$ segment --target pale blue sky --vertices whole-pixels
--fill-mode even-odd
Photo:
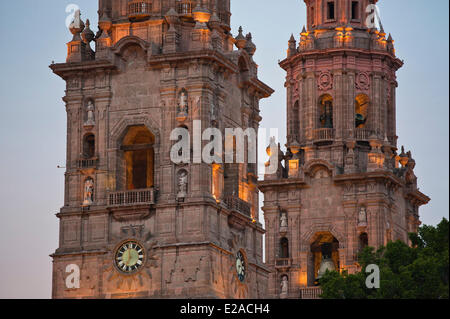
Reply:
[[[0,298],[49,298],[51,290],[51,260],[48,256],[58,245],[58,220],[54,215],[63,204],[63,184],[64,170],[55,167],[65,164],[66,120],[64,104],[61,99],[65,88],[64,81],[52,74],[48,66],[52,61],[63,62],[66,56],[66,44],[72,38],[65,26],[67,4],[74,3],[81,7],[83,20],[90,18],[93,26],[96,26],[97,0],[44,0],[38,1],[16,0],[12,1],[0,1],[0,35],[2,42],[0,53],[1,74],[0,79],[0,147],[2,154],[0,158],[0,191],[1,209],[0,241],[5,249],[0,260]],[[379,4],[385,32],[391,32],[396,42],[397,55],[407,63],[398,73],[397,113],[399,142],[412,151],[417,164],[416,172],[421,190],[432,198],[431,204],[421,210],[422,221],[427,224],[435,224],[449,214],[449,150],[449,120],[448,62],[449,58],[448,25],[449,0],[381,0]],[[272,97],[262,102],[263,127],[279,127],[283,145],[285,132],[285,108],[284,72],[276,62],[284,58],[289,37],[293,32],[297,39],[305,20],[305,7],[302,0],[263,1],[259,0],[232,0],[232,15],[233,34],[237,35],[237,27],[242,24],[245,32],[251,32],[258,48],[255,59],[259,65],[260,78],[277,91]]]

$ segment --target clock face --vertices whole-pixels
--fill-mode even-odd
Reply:
[[[236,267],[237,275],[240,281],[242,282],[245,280],[246,274],[246,264],[245,259],[242,253],[242,252],[239,251],[236,256]]]
[[[136,272],[143,266],[145,257],[145,249],[138,243],[134,241],[130,241],[122,244],[117,250],[115,256],[115,263],[117,268],[122,272],[127,274],[131,274]]]

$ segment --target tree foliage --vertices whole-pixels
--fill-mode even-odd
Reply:
[[[449,221],[444,218],[440,224],[436,227],[426,225],[420,228],[418,234],[410,233],[411,247],[401,241],[391,242],[377,250],[372,247],[366,247],[358,256],[358,261],[363,271],[355,274],[328,272],[321,280],[321,286],[323,291],[322,298],[329,299],[449,299]],[[366,284],[367,275],[364,271],[369,264],[378,265],[380,270],[380,289],[367,289]]]

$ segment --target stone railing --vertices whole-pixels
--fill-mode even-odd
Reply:
[[[320,295],[322,294],[322,289],[319,287],[303,287],[305,288],[300,288],[300,299],[320,299]]]
[[[192,11],[194,6],[194,2],[191,0],[179,0],[181,1],[177,1],[177,10],[178,14],[186,16],[188,16],[192,15]]]
[[[81,159],[77,161],[77,168],[82,169],[95,168],[98,166],[98,162],[99,162],[98,158],[94,158],[90,159]]]
[[[371,136],[376,133],[374,130],[367,129],[363,128],[359,128],[355,129],[355,137],[357,141],[369,141]]]
[[[144,18],[150,16],[153,10],[153,5],[151,1],[145,1],[133,0],[128,3],[128,17],[132,19],[140,18]]]
[[[291,259],[289,258],[277,258],[275,261],[275,268],[284,268],[282,269],[289,268],[291,265]]]
[[[150,205],[155,204],[155,192],[154,188],[149,189],[133,190],[113,192],[109,193],[108,198],[108,207],[121,207],[141,205]]]
[[[224,202],[230,210],[233,210],[241,213],[245,215],[250,217],[251,215],[251,204],[235,196],[229,196],[225,198],[224,197]]]
[[[334,139],[335,135],[335,130],[331,128],[321,128],[323,129],[318,129],[314,130],[314,134],[313,136],[315,141],[331,141]]]

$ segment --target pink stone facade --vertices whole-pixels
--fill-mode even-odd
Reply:
[[[318,271],[325,253],[321,249],[328,243],[335,270],[354,272],[358,269],[357,253],[367,245],[378,247],[392,240],[409,241],[407,233],[417,231],[419,224],[419,207],[429,202],[429,198],[419,191],[414,173],[415,162],[410,152],[398,151],[396,131],[396,72],[404,63],[396,57],[393,38],[382,30],[366,27],[365,9],[370,1],[337,1],[305,0],[308,12],[308,21],[297,42],[293,35],[289,42],[288,57],[279,64],[286,71],[287,107],[287,151],[280,155],[279,171],[275,174],[267,174],[258,186],[264,194],[264,213],[266,232],[266,264],[272,271],[269,278],[268,296],[272,298],[310,298],[318,288]],[[282,291],[282,280],[286,275],[289,281],[288,293]],[[287,222],[280,221],[282,215],[287,216]]]
[[[255,165],[243,164],[176,164],[171,161],[170,152],[175,142],[170,139],[171,131],[178,127],[187,128],[192,135],[194,121],[201,121],[202,128],[216,127],[223,132],[225,128],[258,128],[260,120],[259,100],[270,96],[274,91],[258,79],[257,66],[252,57],[256,48],[251,39],[251,34],[233,37],[230,32],[230,1],[187,1],[163,0],[143,1],[99,0],[99,31],[95,36],[86,20],[70,27],[74,39],[68,43],[67,63],[51,64],[52,71],[67,82],[65,100],[67,112],[67,164],[64,205],[59,214],[60,226],[59,247],[53,255],[53,298],[265,298],[269,270],[262,263],[262,238],[264,231],[259,221],[258,194]],[[131,240],[144,247],[143,262],[138,271],[127,274],[120,271],[115,263],[120,245]],[[80,268],[80,288],[68,288],[66,282],[70,274],[66,268],[74,264]],[[246,280],[238,280],[235,257],[239,252],[245,257]]]
[[[396,72],[404,63],[395,56],[394,40],[381,29],[367,28],[365,8],[376,1],[306,0],[308,21],[299,38],[290,38],[287,58],[279,64],[286,71],[287,107],[287,150],[279,153],[278,171],[258,181],[256,164],[185,163],[177,164],[171,160],[171,150],[176,141],[170,137],[175,128],[183,128],[194,134],[194,121],[200,121],[203,129],[213,127],[224,133],[226,128],[258,129],[261,119],[259,100],[270,96],[274,91],[258,79],[258,67],[253,58],[256,49],[251,34],[230,34],[230,0],[99,0],[99,31],[94,34],[88,21],[74,21],[70,28],[73,38],[67,45],[67,61],[49,67],[68,84],[64,100],[67,112],[67,156],[64,205],[57,216],[60,221],[59,247],[53,254],[53,298],[318,298],[321,266],[326,260],[338,270],[357,271],[357,253],[367,245],[378,247],[392,240],[408,241],[408,233],[417,231],[419,224],[419,207],[430,200],[418,190],[412,153],[398,150],[396,130]],[[259,190],[264,194],[265,231],[259,221]],[[70,285],[73,265],[79,268],[80,287]],[[266,262],[263,263],[263,234],[265,234]]]

